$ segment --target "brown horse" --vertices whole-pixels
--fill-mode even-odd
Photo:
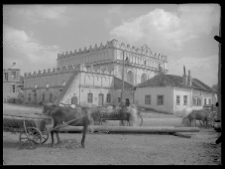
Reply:
[[[82,107],[70,108],[72,107],[63,107],[53,104],[52,105],[48,105],[44,106],[44,108],[43,113],[52,117],[53,121],[53,128],[54,128],[59,125],[63,123],[61,122],[66,122],[70,121],[74,119],[75,120],[70,123],[67,125],[76,126],[83,126],[83,132],[82,130],[83,135],[82,137],[81,144],[84,149],[85,145],[85,139],[87,131],[89,125],[93,124],[93,121],[92,114],[95,110],[94,108]],[[54,144],[54,132],[56,135],[58,143],[60,143],[59,133],[59,129],[56,129],[51,131],[51,140],[52,138],[51,146],[55,145]]]
[[[195,120],[195,126],[196,124],[196,120],[202,121],[204,123],[205,121],[206,125],[206,129],[208,126],[208,122],[210,119],[209,120],[210,111],[208,110],[201,109],[199,110],[193,110],[187,117],[189,120],[191,126],[193,120],[194,122]]]

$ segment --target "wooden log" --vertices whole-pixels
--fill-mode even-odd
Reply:
[[[139,133],[137,134],[144,133],[166,133],[183,132],[199,132],[199,128],[197,127],[181,127],[163,126],[141,126],[136,127],[132,126],[92,126],[90,127],[94,129],[94,131],[106,131],[120,133]],[[60,128],[59,131],[82,131],[83,127],[84,126],[67,126]]]
[[[191,135],[186,135],[181,133],[176,132],[170,133],[169,134],[175,135],[173,136],[178,136],[186,138],[191,138]]]

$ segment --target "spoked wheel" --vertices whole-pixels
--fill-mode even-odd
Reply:
[[[143,122],[143,119],[141,115],[139,114],[138,113],[137,120],[138,126],[142,126]]]
[[[49,131],[48,133],[46,126],[43,132],[42,130],[42,144],[43,144],[48,140],[49,136]]]
[[[29,127],[25,128],[27,129],[27,134],[25,130],[20,133],[19,140],[22,145],[27,144],[32,148],[36,148],[38,146],[42,143],[42,135],[39,129],[34,127]]]

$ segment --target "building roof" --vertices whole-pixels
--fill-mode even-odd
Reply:
[[[122,89],[122,79],[120,79],[114,76],[114,89]],[[124,82],[124,89],[133,89],[134,86],[130,83],[125,81]]]
[[[188,85],[184,85],[183,82],[183,78],[184,77],[175,75],[171,75],[159,74],[161,75],[157,75],[150,79],[138,85],[137,84],[137,88],[142,87],[164,87],[169,86],[185,88],[193,89],[198,90],[209,92],[213,92],[212,88],[202,82],[198,79],[194,78],[192,78],[192,86]]]

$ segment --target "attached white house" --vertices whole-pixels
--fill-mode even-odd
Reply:
[[[152,109],[163,112],[172,113],[178,113],[182,112],[185,108],[202,109],[204,105],[211,105],[216,103],[216,98],[215,94],[211,88],[196,78],[192,78],[190,74],[190,69],[187,76],[185,72],[185,66],[184,69],[184,73],[183,77],[181,76],[165,74],[160,74],[136,86],[134,95],[135,101],[139,106]]]

